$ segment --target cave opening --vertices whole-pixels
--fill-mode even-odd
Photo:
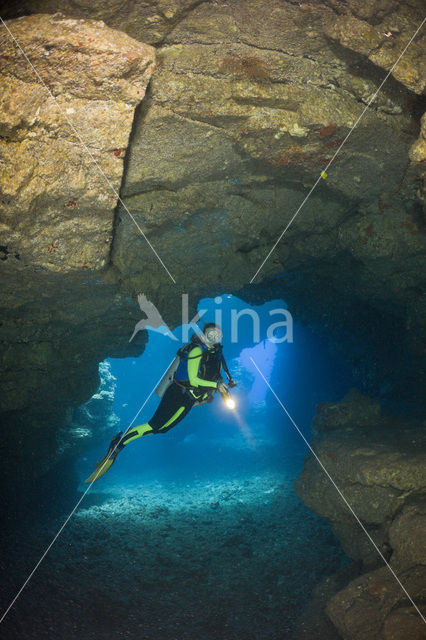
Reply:
[[[233,295],[225,295],[202,299],[197,306],[202,317],[199,323],[214,321],[222,325],[224,354],[232,376],[238,384],[233,393],[237,403],[236,412],[228,411],[217,398],[211,405],[194,408],[185,419],[161,438],[146,438],[125,449],[120,456],[120,462],[103,481],[109,487],[117,481],[143,481],[153,477],[168,479],[208,476],[236,475],[270,467],[285,468],[290,464],[296,475],[299,471],[307,446],[288,420],[252,362],[253,358],[309,440],[311,424],[317,403],[340,400],[354,384],[351,368],[337,354],[331,353],[326,342],[310,329],[294,321],[283,300],[274,300],[258,305],[250,305]],[[108,375],[113,376],[114,398],[112,410],[119,420],[118,430],[127,428],[182,343],[182,339],[194,333],[193,327],[188,324],[177,327],[169,336],[165,327],[148,329],[149,338],[143,354],[138,358],[109,359],[106,363]],[[95,461],[102,457],[103,443],[79,460],[77,466],[81,480]],[[134,424],[144,423],[154,412],[159,400],[154,392]]]

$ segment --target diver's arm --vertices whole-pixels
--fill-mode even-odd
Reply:
[[[200,362],[201,361],[202,351],[201,347],[196,346],[189,352],[188,357],[188,372],[189,382],[192,387],[207,387],[216,389],[218,383],[213,381],[205,380],[197,376]]]
[[[230,373],[225,359],[222,352],[221,372],[223,367],[224,370],[228,379],[228,384],[229,388],[234,388],[237,384],[233,379]]]

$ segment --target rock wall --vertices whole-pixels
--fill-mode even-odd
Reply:
[[[426,447],[424,425],[382,416],[379,404],[353,391],[340,403],[320,405],[312,427],[316,434],[312,444],[314,451],[387,560],[412,599],[422,608],[425,596],[426,561],[425,552]],[[309,454],[306,459],[304,469],[296,484],[296,490],[308,507],[329,519],[347,554],[353,559],[363,563],[364,569],[371,569],[351,582],[329,600],[327,613],[344,640],[360,640],[364,637],[379,640],[417,639],[422,637],[424,624],[395,578],[388,568],[313,455]]]
[[[3,26],[0,38],[1,109],[0,140],[1,183],[0,225],[2,361],[2,390],[0,402],[3,429],[1,449],[9,463],[2,466],[2,476],[20,469],[14,486],[28,483],[56,461],[58,453],[55,430],[71,417],[73,408],[85,401],[95,392],[98,385],[98,362],[112,353],[140,353],[145,339],[139,337],[139,346],[130,346],[120,326],[130,329],[130,304],[118,297],[115,281],[96,274],[104,274],[109,265],[117,200],[123,173],[124,156],[132,126],[134,110],[144,96],[147,84],[155,66],[155,49],[107,27],[103,22],[73,19],[58,15],[35,15],[8,22],[14,41]]]
[[[109,362],[102,362],[99,366],[100,385],[96,392],[89,400],[74,411],[70,422],[57,432],[57,452],[59,460],[65,454],[69,457],[74,458],[83,454],[90,447],[94,447],[102,444],[110,438],[111,434],[117,431],[120,420],[113,410],[113,405],[116,387],[116,378],[112,375]]]
[[[1,66],[5,90],[2,94],[2,216],[0,256],[4,286],[1,291],[3,356],[3,424],[7,426],[3,447],[14,450],[16,439],[55,458],[54,431],[98,388],[97,364],[108,356],[140,353],[144,344],[127,344],[134,325],[140,316],[135,297],[141,291],[154,301],[170,325],[179,323],[181,291],[189,293],[193,307],[200,297],[229,291],[251,299],[278,295],[293,304],[294,315],[337,336],[352,362],[363,361],[359,376],[378,391],[384,378],[383,331],[393,326],[389,347],[394,366],[386,366],[386,392],[390,397],[410,393],[418,405],[422,378],[424,221],[421,186],[422,34],[414,41],[366,114],[256,279],[256,287],[248,283],[329,160],[331,160],[422,19],[421,3],[367,2],[294,3],[277,1],[187,2],[82,3],[38,1],[13,7],[9,2],[2,15],[12,17],[29,13],[62,11],[64,16],[32,15],[7,23],[66,112],[58,111],[3,28]],[[109,191],[77,142],[69,117],[115,190]],[[144,232],[178,283],[174,285],[140,232]],[[16,453],[15,467],[27,456],[25,446]],[[117,188],[140,230],[117,199]],[[359,351],[367,334],[372,349]],[[37,463],[31,462],[29,475],[37,473]]]

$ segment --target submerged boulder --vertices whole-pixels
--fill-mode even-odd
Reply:
[[[426,435],[422,424],[384,416],[377,404],[353,391],[340,402],[321,406],[314,421],[317,433],[312,442],[312,447],[324,468],[311,453],[306,458],[303,472],[295,483],[297,492],[309,508],[329,519],[346,552],[351,558],[361,561],[370,571],[353,581],[330,599],[327,608],[327,613],[345,640],[358,640],[369,638],[380,640],[416,640],[422,637],[424,623],[410,604],[401,586],[383,562],[383,557],[387,560],[414,601],[421,603],[425,598],[426,570],[425,541],[426,521],[425,501],[426,495]],[[374,541],[374,545],[356,520],[351,508]]]
[[[327,607],[327,613],[338,630],[344,640],[422,640],[424,636],[424,622],[409,600],[398,582],[386,566],[375,571],[366,574],[356,579],[331,599]],[[418,565],[409,569],[397,572],[397,576],[413,600],[421,605],[425,598],[426,572],[426,565]]]
[[[327,403],[318,405],[314,419],[311,426],[312,433],[316,434],[346,426],[353,427],[372,427],[377,426],[389,420],[382,416],[382,412],[380,403],[374,399],[362,394],[357,389],[351,389],[342,401],[334,403]]]
[[[395,519],[390,527],[389,533],[391,546],[394,551],[392,557],[392,564],[396,569],[400,568],[409,568],[419,565],[426,565],[426,497],[419,495],[407,501],[403,509]]]
[[[426,113],[424,113],[421,119],[421,129],[419,137],[410,149],[409,156],[412,163],[416,163],[420,177],[420,183],[416,193],[419,203],[419,208],[424,209],[426,194],[426,169],[425,165],[426,155]]]
[[[109,264],[116,206],[135,108],[145,95],[146,87],[155,67],[154,49],[108,27],[103,22],[70,18],[59,14],[51,15],[39,14],[8,21],[0,36],[0,74],[2,85],[0,97],[0,255],[3,283],[0,295],[3,339],[6,345],[1,358],[6,392],[1,394],[0,412],[26,411],[30,407],[31,414],[47,414],[50,423],[56,414],[56,425],[61,422],[63,411],[88,399],[97,386],[97,359],[103,348],[93,337],[95,326],[108,332],[106,313],[114,307],[116,291],[104,286],[101,294],[97,273]],[[105,316],[100,323],[95,314]]]
[[[312,454],[307,455],[303,471],[296,483],[296,490],[307,506],[330,520],[347,554],[355,560],[362,560],[366,566],[376,563],[379,559],[377,552],[351,513],[342,496],[346,499],[369,532],[379,548],[387,556],[390,550],[389,527],[408,499],[424,490],[426,483],[426,436],[422,425],[382,416],[375,405],[376,418],[371,413],[372,403],[364,397],[359,403],[350,403],[347,396],[340,404],[326,405],[326,409],[320,408],[313,424],[320,425],[320,435],[313,438],[312,447],[322,464],[336,484],[342,495],[338,492],[321,466]],[[324,419],[328,411],[331,415],[331,428],[327,429]],[[336,428],[336,414],[342,423]],[[367,404],[370,414],[364,410]],[[352,409],[348,415],[348,404]]]
[[[420,135],[417,141],[413,145],[410,150],[409,155],[411,160],[415,162],[424,162],[426,159],[426,113],[422,115],[421,124],[421,130]]]

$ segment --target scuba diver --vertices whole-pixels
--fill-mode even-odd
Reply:
[[[201,335],[194,334],[191,338],[191,342],[179,349],[175,359],[158,386],[156,392],[162,399],[152,418],[148,422],[127,430],[124,435],[120,432],[114,436],[105,455],[97,464],[94,472],[87,478],[86,483],[91,483],[103,476],[113,464],[119,453],[126,445],[140,437],[152,434],[165,433],[178,424],[189,412],[192,408],[213,401],[213,394],[217,391],[221,394],[229,408],[234,408],[235,404],[231,398],[228,389],[236,385],[230,374],[223,355],[221,342],[223,335],[219,326],[213,323],[207,323]],[[222,375],[223,368],[228,379],[227,385],[223,382]]]

